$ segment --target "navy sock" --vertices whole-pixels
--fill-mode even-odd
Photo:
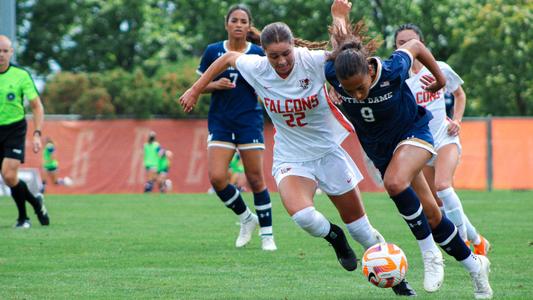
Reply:
[[[409,225],[410,229],[417,240],[422,240],[426,238],[431,234],[431,230],[428,222],[426,217],[423,212],[422,207],[418,198],[416,194],[410,186],[407,189],[395,196],[390,196],[396,205],[398,210],[408,225]]]
[[[258,193],[254,193],[254,203],[257,215],[259,220],[259,224],[261,229],[261,235],[272,235],[272,206],[268,190],[267,188],[263,191]]]
[[[221,191],[216,191],[216,193],[223,203],[229,208],[234,211],[235,215],[239,215],[245,212],[247,207],[242,198],[239,191],[233,185],[229,184]]]
[[[18,213],[18,220],[24,220],[28,219],[25,203],[25,195],[24,186],[26,185],[23,185],[21,180],[20,179],[18,184],[12,187],[10,187],[11,195],[17,207]]]
[[[441,247],[445,252],[454,257],[457,261],[461,261],[467,258],[471,254],[471,250],[469,249],[461,238],[454,224],[447,218],[443,216],[440,223],[433,231],[433,235],[434,239]]]

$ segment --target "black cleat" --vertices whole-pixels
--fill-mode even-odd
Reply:
[[[401,296],[406,296],[408,297],[415,296],[417,295],[415,291],[408,283],[405,279],[396,285],[392,287],[392,289],[396,295]]]
[[[328,234],[325,238],[333,247],[335,251],[338,260],[342,267],[348,271],[354,271],[357,267],[357,258],[355,253],[349,244],[342,229],[335,224],[331,224],[330,232]]]
[[[37,194],[36,197],[40,205],[40,208],[37,212],[36,210],[36,214],[41,225],[46,226],[50,225],[50,221],[48,213],[46,208],[44,204],[44,196],[41,194]]]

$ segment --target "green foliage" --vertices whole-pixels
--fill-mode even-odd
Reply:
[[[94,116],[98,116],[109,117],[114,116],[115,112],[115,108],[111,102],[111,97],[104,88],[95,87],[87,90],[73,105],[70,109],[70,113],[78,114],[85,118],[89,118]]]
[[[90,84],[88,76],[85,73],[77,74],[69,72],[61,72],[56,74],[50,79],[48,81],[44,91],[42,92],[43,103],[46,113],[61,114],[66,114],[70,113],[70,108],[89,88]]]
[[[234,1],[218,0],[59,0],[49,1],[19,0],[17,4],[20,63],[46,76],[56,71],[87,72],[92,85],[104,87],[110,95],[117,114],[126,114],[144,117],[160,113],[177,117],[185,116],[175,104],[175,96],[184,92],[197,76],[189,70],[195,69],[197,60],[208,44],[228,38],[223,25],[225,14]],[[533,111],[532,40],[533,2],[525,0],[444,0],[440,1],[410,0],[372,0],[368,1],[353,1],[352,20],[364,18],[369,28],[369,35],[385,41],[377,54],[388,58],[393,48],[393,35],[399,24],[415,22],[424,32],[425,42],[438,60],[447,61],[465,81],[464,88],[467,94],[467,115],[531,115]],[[251,9],[255,26],[260,29],[270,22],[285,21],[297,37],[313,41],[328,40],[327,26],[331,23],[330,10],[331,0],[243,0]],[[51,110],[66,113],[69,107],[61,101],[76,91],[70,91],[66,96],[54,94],[54,103],[48,103]],[[191,116],[205,116],[208,108],[205,96]],[[177,67],[166,73],[162,72],[168,65]],[[158,99],[147,102],[147,98]]]
[[[512,4],[501,0],[490,0],[483,3],[473,3],[474,9],[469,10],[467,14],[458,19],[458,25],[453,32],[454,38],[462,40],[459,50],[452,58],[452,62],[457,66],[457,71],[463,74],[463,78],[467,82],[466,89],[469,96],[469,109],[477,114],[508,115],[529,115],[533,114],[533,41],[533,1],[516,1]]]

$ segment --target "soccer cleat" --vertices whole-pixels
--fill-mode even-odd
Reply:
[[[477,258],[480,264],[480,268],[479,272],[474,272],[470,273],[474,286],[474,293],[475,299],[492,299],[493,292],[489,282],[490,262],[486,256],[480,255],[476,255]]]
[[[16,224],[14,226],[15,228],[20,229],[27,229],[31,228],[31,224],[28,218],[23,220],[17,220]]]
[[[273,251],[277,250],[277,247],[274,240],[273,236],[262,236],[261,238],[262,246],[262,250],[267,251]]]
[[[49,216],[46,208],[44,204],[44,198],[43,194],[40,194],[40,193],[35,196],[38,201],[38,202],[40,205],[40,210],[36,211],[36,214],[41,225],[46,226],[48,226],[50,223]]]
[[[251,239],[254,231],[258,225],[259,224],[258,219],[258,218],[255,214],[251,214],[249,218],[243,222],[240,223],[240,230],[239,235],[235,243],[236,247],[240,248],[246,245]]]
[[[357,258],[354,251],[350,246],[342,229],[335,224],[331,224],[331,229],[329,234],[325,238],[333,247],[339,262],[344,269],[348,271],[354,271],[357,267]]]
[[[417,295],[415,291],[408,283],[405,279],[396,285],[392,287],[392,289],[396,295],[401,296],[415,296]]]
[[[424,289],[428,292],[436,292],[441,286],[443,282],[444,278],[444,264],[442,254],[440,251],[432,252],[434,251],[427,251],[423,253],[424,273],[424,282],[423,280]]]
[[[479,236],[481,241],[480,244],[476,245],[474,245],[474,252],[476,255],[480,255],[487,256],[488,253],[491,249],[491,245],[487,239],[480,235]]]

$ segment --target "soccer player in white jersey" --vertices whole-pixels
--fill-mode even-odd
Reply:
[[[484,237],[480,235],[464,213],[460,200],[453,187],[453,176],[459,161],[461,150],[461,146],[459,138],[460,126],[465,107],[466,97],[462,87],[463,81],[453,70],[449,65],[444,62],[438,61],[438,65],[446,77],[447,81],[445,89],[432,93],[424,90],[423,86],[432,80],[430,72],[416,59],[411,68],[411,77],[406,80],[418,104],[432,112],[433,118],[429,123],[429,127],[434,139],[435,147],[438,155],[435,160],[430,162],[424,169],[424,174],[432,191],[440,206],[444,206],[444,211],[448,217],[457,227],[462,238],[473,243],[475,254],[486,255],[490,248],[490,244]],[[403,24],[395,31],[395,46],[399,47],[408,41],[414,39],[424,42],[423,35],[420,29],[415,24]],[[445,103],[445,92],[454,93],[455,103],[452,119],[447,118]]]
[[[317,186],[327,195],[336,207],[351,236],[366,249],[384,240],[378,231],[372,227],[366,215],[357,185],[362,179],[362,175],[353,161],[340,145],[353,128],[338,109],[329,100],[325,87],[325,62],[328,54],[324,51],[313,51],[306,48],[295,48],[292,33],[285,23],[273,23],[266,26],[261,33],[261,41],[266,57],[235,52],[229,52],[218,59],[203,73],[200,79],[180,97],[180,103],[187,112],[192,110],[202,90],[215,76],[231,66],[237,69],[258,94],[275,126],[274,162],[272,172],[275,179],[285,208],[297,225],[314,237],[323,237],[333,246],[339,262],[348,272],[357,268],[357,257],[346,240],[343,230],[338,226],[329,222],[326,217],[315,209],[313,199]],[[352,6],[347,0],[335,0],[331,9],[334,22],[344,19]],[[413,295],[414,292],[405,281],[394,288],[395,293],[403,295]]]

